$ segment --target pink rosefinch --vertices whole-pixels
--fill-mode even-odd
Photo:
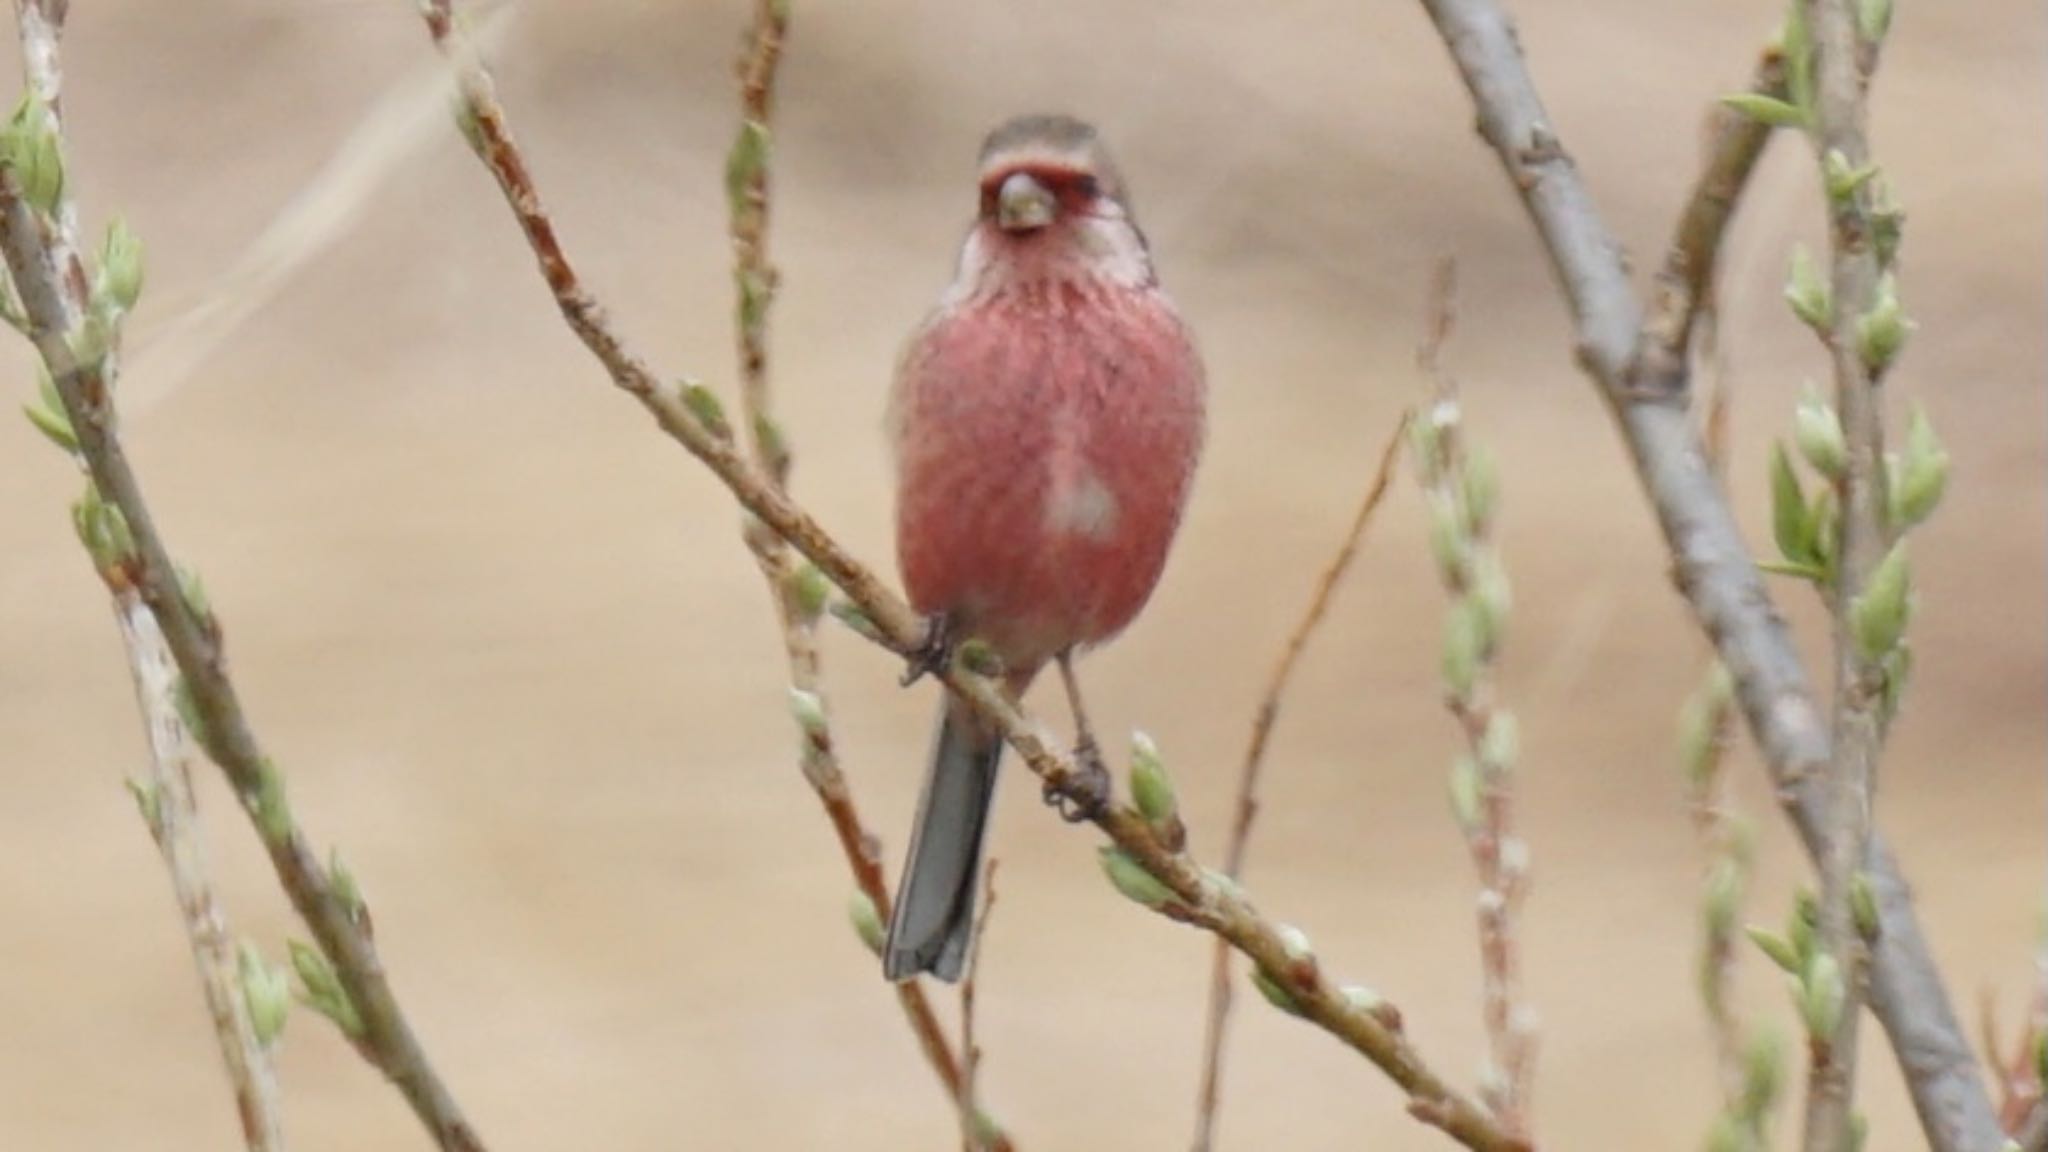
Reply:
[[[1111,639],[1133,620],[1156,586],[1185,504],[1203,440],[1205,383],[1197,351],[1173,304],[1159,286],[1123,182],[1093,127],[1065,116],[1028,116],[1009,121],[989,135],[980,153],[979,214],[964,243],[954,280],[904,351],[889,414],[898,469],[897,552],[910,603],[935,622],[935,634],[982,639],[1002,662],[1008,691],[1019,698],[1047,661],[1058,662],[1074,713],[1085,786],[1067,797],[1084,816],[1104,802],[1110,785],[1089,733],[1070,663],[1076,651]],[[958,979],[969,939],[984,834],[1002,748],[1000,738],[966,706],[949,697],[944,705],[884,955],[885,975],[898,981],[928,970],[943,980]]]

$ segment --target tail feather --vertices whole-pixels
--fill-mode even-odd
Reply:
[[[902,981],[928,971],[941,980],[954,981],[961,976],[970,939],[984,839],[1002,751],[1001,738],[950,696],[943,706],[904,871],[884,946],[884,974],[891,981]]]

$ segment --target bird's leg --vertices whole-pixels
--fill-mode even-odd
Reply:
[[[900,686],[908,687],[927,675],[936,673],[945,668],[950,661],[958,639],[953,619],[949,613],[938,612],[925,619],[925,634],[917,646],[907,653],[907,667],[900,680]]]
[[[1046,803],[1056,808],[1064,820],[1075,822],[1090,820],[1100,813],[1110,799],[1111,780],[1088,720],[1079,685],[1073,667],[1072,649],[1061,652],[1056,658],[1077,734],[1074,754],[1077,776],[1059,785],[1048,783],[1043,792]]]

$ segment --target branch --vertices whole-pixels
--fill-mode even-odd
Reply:
[[[248,1152],[280,1152],[285,1147],[277,1082],[268,1046],[258,1035],[232,935],[209,878],[201,843],[201,827],[190,774],[195,749],[173,703],[177,671],[156,621],[132,588],[108,581],[150,747],[148,783],[134,785],[146,823],[168,870],[236,1103]]]
[[[1377,470],[1339,546],[1319,578],[1305,611],[1290,634],[1268,680],[1266,690],[1256,713],[1239,778],[1234,817],[1225,851],[1223,874],[1234,881],[1241,877],[1245,854],[1258,807],[1257,790],[1269,739],[1295,667],[1334,599],[1335,591],[1353,561],[1366,529],[1388,489],[1412,415],[1404,412],[1382,450]],[[1230,944],[1220,937],[1214,949],[1203,1049],[1203,1070],[1198,1097],[1194,1152],[1206,1152],[1211,1148],[1219,1103],[1222,1055],[1232,998]]]
[[[1874,308],[1880,262],[1868,226],[1866,186],[1838,193],[1831,170],[1839,163],[1852,170],[1869,164],[1857,18],[1846,0],[1799,0],[1792,26],[1811,35],[1812,61],[1794,60],[1794,68],[1812,68],[1815,86],[1811,129],[1830,203],[1833,313],[1822,335],[1834,361],[1836,405],[1848,453],[1836,486],[1840,511],[1831,595],[1835,681],[1833,751],[1826,778],[1826,849],[1821,857],[1820,956],[1836,963],[1841,991],[1835,1020],[1809,1019],[1814,1033],[1803,1145],[1807,1152],[1833,1152],[1842,1146],[1852,1126],[1859,1024],[1865,984],[1865,942],[1852,904],[1868,854],[1874,779],[1883,744],[1884,652],[1873,652],[1856,620],[1875,570],[1891,544],[1886,515],[1883,418],[1875,367],[1864,353],[1857,325]],[[1789,38],[1788,49],[1806,51],[1805,35]]]
[[[741,380],[740,401],[752,464],[779,488],[785,487],[792,461],[789,444],[774,416],[767,336],[777,277],[766,247],[771,206],[771,114],[777,71],[787,30],[786,0],[759,0],[739,61],[742,122],[728,162],[727,172],[736,301],[735,331]],[[865,827],[840,764],[830,724],[816,630],[826,591],[823,579],[758,519],[749,518],[741,534],[765,579],[777,613],[793,699],[798,702],[802,773],[832,824],[855,882],[881,924],[890,916],[891,894],[879,861],[876,837]],[[950,1100],[961,1100],[967,1079],[921,983],[907,982],[892,986],[911,1029]],[[996,1131],[991,1152],[1010,1152],[1009,1138]]]
[[[981,1054],[975,1035],[975,1005],[986,931],[996,902],[995,875],[999,861],[991,858],[983,872],[980,916],[973,928],[963,981],[960,987],[960,1050],[962,1054],[962,1070],[958,1103],[962,1133],[963,1152],[996,1152],[999,1147],[1007,1147],[1007,1140],[985,1116],[979,1106],[976,1083]]]
[[[1682,408],[1685,387],[1656,390],[1632,386],[1644,315],[1613,241],[1542,108],[1506,17],[1493,0],[1422,0],[1477,105],[1480,128],[1528,211],[1575,319],[1577,356],[1612,411],[1672,554],[1677,584],[1735,680],[1740,706],[1778,787],[1780,800],[1812,858],[1823,856],[1829,830],[1824,789],[1817,775],[1830,758],[1831,742],[1804,671]],[[1910,902],[1904,879],[1881,836],[1872,834],[1868,874],[1880,927],[1872,952],[1872,1005],[1890,1036],[1924,1130],[1937,1152],[1960,1152],[1999,1146],[2002,1138],[1976,1065]]]
[[[1418,367],[1433,383],[1434,401],[1416,428],[1416,473],[1429,507],[1432,549],[1448,602],[1442,661],[1446,703],[1467,746],[1451,768],[1452,808],[1479,878],[1478,925],[1482,979],[1482,1014],[1489,1045],[1482,1095],[1507,1129],[1527,1138],[1536,1044],[1533,1010],[1521,1001],[1520,950],[1515,931],[1528,884],[1529,848],[1513,829],[1514,771],[1518,741],[1515,716],[1499,704],[1492,674],[1511,603],[1509,579],[1492,537],[1499,498],[1499,477],[1488,457],[1467,440],[1456,379],[1440,363],[1455,321],[1455,263],[1446,259],[1433,286],[1426,334],[1417,356]]]
[[[222,769],[248,812],[286,891],[335,971],[360,1027],[350,1036],[359,1051],[397,1084],[442,1147],[453,1152],[475,1152],[482,1146],[420,1049],[384,976],[361,905],[339,893],[291,815],[280,773],[258,745],[226,669],[218,621],[182,585],[115,430],[112,401],[113,359],[85,265],[78,252],[72,198],[59,180],[51,210],[41,211],[24,196],[23,169],[16,154],[0,167],[0,245],[21,299],[33,342],[46,367],[97,495],[120,518],[121,548],[113,563],[155,620],[177,665],[195,736]],[[15,128],[60,155],[57,103],[62,0],[16,0],[26,73],[46,120]]]
[[[859,561],[736,447],[728,426],[702,389],[669,386],[620,338],[568,259],[513,139],[488,74],[456,33],[450,0],[427,0],[423,12],[430,36],[456,67],[465,135],[503,192],[567,324],[619,388],[641,403],[660,427],[714,473],[742,506],[787,542],[845,594],[869,637],[907,657],[925,642],[925,624],[873,571]],[[1299,934],[1264,918],[1237,885],[1167,846],[1136,809],[1110,805],[1092,820],[1152,884],[1154,910],[1224,937],[1254,961],[1262,977],[1287,997],[1292,1009],[1367,1057],[1408,1093],[1411,1113],[1474,1149],[1499,1152],[1527,1147],[1502,1130],[1480,1105],[1452,1089],[1425,1064],[1400,1028],[1398,1012],[1361,989],[1346,989],[1327,977]],[[1071,788],[1080,773],[1071,758],[1055,750],[1056,738],[1005,696],[998,682],[955,661],[933,674],[1004,736],[1030,770],[1055,788]]]

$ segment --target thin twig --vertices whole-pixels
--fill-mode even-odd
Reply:
[[[1492,675],[1508,610],[1510,584],[1492,537],[1498,502],[1498,480],[1490,465],[1467,440],[1457,381],[1440,360],[1455,323],[1455,263],[1445,260],[1432,287],[1424,339],[1417,351],[1418,369],[1432,382],[1432,401],[1417,430],[1416,469],[1430,508],[1432,547],[1449,604],[1444,651],[1445,701],[1465,740],[1465,751],[1454,765],[1451,786],[1455,815],[1474,863],[1480,888],[1477,910],[1482,979],[1482,1014],[1489,1045],[1482,1095],[1507,1129],[1527,1139],[1536,1042],[1533,1010],[1523,1001],[1516,925],[1528,889],[1529,849],[1514,831],[1515,717],[1500,703]]]
[[[1494,0],[1422,0],[1475,102],[1481,131],[1528,211],[1575,319],[1577,356],[1613,413],[1671,552],[1677,584],[1732,675],[1743,713],[1809,856],[1824,856],[1831,824],[1820,772],[1830,759],[1832,742],[1808,678],[1722,493],[1712,480],[1698,435],[1677,400],[1686,390],[1633,387],[1635,352],[1641,346],[1644,310],[1629,283],[1621,254],[1542,107],[1505,14]],[[1998,1147],[2003,1138],[1973,1054],[1956,1017],[1896,862],[1881,836],[1873,833],[1867,872],[1881,930],[1872,948],[1871,1003],[1890,1036],[1925,1134],[1936,1152],[1967,1152]]]
[[[963,981],[960,987],[960,1051],[962,1055],[962,1071],[958,1105],[962,1136],[963,1152],[993,1152],[989,1131],[993,1126],[983,1116],[978,1097],[977,1076],[982,1053],[975,1036],[975,1007],[985,935],[996,901],[995,875],[999,861],[991,857],[983,871],[980,914],[972,930]]]
[[[1294,669],[1334,599],[1335,592],[1356,555],[1367,527],[1388,490],[1413,413],[1403,412],[1384,446],[1374,476],[1337,548],[1318,579],[1305,610],[1288,637],[1272,669],[1255,716],[1239,776],[1233,820],[1225,851],[1223,875],[1239,880],[1258,807],[1257,792],[1268,743]],[[1198,1096],[1193,1152],[1206,1152],[1211,1148],[1220,1098],[1222,1057],[1232,999],[1231,949],[1227,941],[1219,938],[1214,949],[1203,1044],[1203,1068]]]
[[[738,68],[742,121],[728,167],[736,304],[735,330],[741,383],[739,394],[751,463],[781,488],[786,485],[792,459],[790,446],[775,417],[767,335],[777,275],[767,252],[771,207],[772,111],[776,80],[789,18],[784,0],[759,0],[741,51]],[[765,579],[777,613],[791,689],[805,696],[807,720],[799,720],[802,772],[833,825],[856,884],[886,924],[892,899],[879,859],[876,839],[863,823],[838,757],[830,723],[816,632],[822,583],[763,522],[749,517],[741,532]],[[892,987],[920,1047],[951,1100],[959,1099],[963,1072],[921,983],[903,982]]]
[[[14,169],[0,166],[0,242],[33,332],[33,341],[52,379],[100,498],[119,512],[131,543],[122,564],[123,577],[154,616],[178,668],[203,747],[226,774],[247,811],[288,895],[336,973],[361,1025],[350,1038],[360,1052],[396,1083],[442,1148],[454,1152],[473,1152],[483,1147],[416,1041],[384,975],[361,906],[341,897],[290,811],[281,774],[258,744],[226,669],[218,621],[186,596],[115,429],[110,358],[79,355],[90,298],[89,280],[77,247],[71,186],[63,190],[57,210],[47,219],[25,200]],[[55,117],[62,2],[16,0],[30,86],[50,110],[49,132],[61,132]]]
[[[1838,963],[1845,997],[1831,1034],[1814,1036],[1803,1145],[1807,1152],[1835,1152],[1843,1145],[1852,1122],[1859,1025],[1866,987],[1867,947],[1851,904],[1868,856],[1875,775],[1883,743],[1884,670],[1877,655],[1867,652],[1853,624],[1854,607],[1891,542],[1886,519],[1883,413],[1876,374],[1859,350],[1856,322],[1873,308],[1880,267],[1869,225],[1869,186],[1830,196],[1833,313],[1824,340],[1833,358],[1836,406],[1847,446],[1847,460],[1837,485],[1839,513],[1832,599],[1835,686],[1832,755],[1827,771],[1827,851],[1822,855],[1819,946]],[[1840,157],[1853,169],[1870,163],[1864,130],[1866,81],[1856,15],[1848,0],[1798,0],[1812,39],[1815,94],[1813,142],[1819,157]]]
[[[913,653],[926,639],[924,623],[889,587],[739,451],[723,422],[685,390],[666,384],[621,338],[568,259],[512,136],[488,74],[456,33],[450,0],[427,0],[423,11],[429,34],[457,69],[466,131],[481,160],[497,181],[566,322],[619,388],[641,403],[660,427],[714,473],[743,507],[775,531],[847,596],[871,638],[901,654]],[[1092,820],[1127,857],[1167,891],[1151,905],[1162,914],[1225,937],[1255,962],[1263,976],[1286,993],[1294,1010],[1367,1057],[1408,1093],[1410,1112],[1475,1150],[1507,1150],[1527,1147],[1503,1131],[1482,1106],[1451,1088],[1425,1064],[1398,1024],[1398,1013],[1390,1004],[1363,1002],[1325,975],[1313,956],[1258,911],[1239,887],[1164,844],[1136,809],[1109,805]],[[1056,788],[1073,788],[1080,771],[1051,732],[1008,699],[999,682],[955,662],[934,671],[938,678],[1005,738],[1029,770]]]
[[[210,881],[202,846],[201,825],[190,774],[196,751],[174,704],[177,670],[156,621],[133,589],[110,579],[109,586],[150,748],[148,781],[136,788],[148,826],[168,871],[235,1099],[248,1152],[281,1152],[285,1145],[278,1087],[270,1052],[258,1037],[239,973],[239,962],[233,936]]]

